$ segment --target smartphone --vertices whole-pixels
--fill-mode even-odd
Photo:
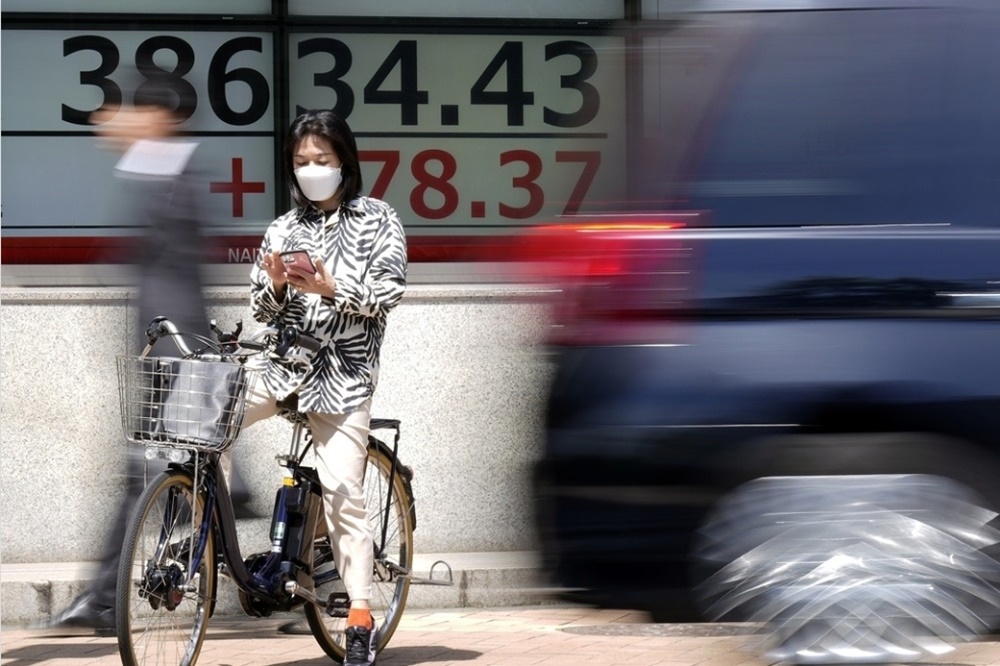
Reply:
[[[315,273],[316,269],[308,252],[304,250],[294,250],[280,253],[281,259],[287,269],[294,266],[303,272],[310,273]]]

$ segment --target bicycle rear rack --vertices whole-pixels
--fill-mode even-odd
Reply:
[[[285,583],[285,590],[288,594],[298,596],[315,605],[324,607],[331,616],[337,617],[342,616],[346,617],[347,595],[343,593],[338,595],[334,594],[327,600],[320,599],[310,590],[293,581]],[[426,578],[413,576],[411,572],[404,568],[396,566],[391,567],[400,575],[407,577],[412,585],[454,586],[453,573],[451,567],[444,560],[438,560],[433,563]],[[446,577],[435,578],[435,570],[444,567]]]

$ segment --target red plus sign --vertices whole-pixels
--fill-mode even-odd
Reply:
[[[228,182],[210,182],[210,192],[215,193],[232,193],[233,217],[243,217],[243,195],[251,193],[263,193],[265,189],[265,182],[247,182],[243,180],[243,158],[232,158],[232,180]]]

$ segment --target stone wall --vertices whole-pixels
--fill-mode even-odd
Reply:
[[[417,552],[525,551],[534,548],[529,480],[541,433],[542,405],[551,371],[539,344],[545,325],[544,310],[536,293],[515,287],[413,285],[390,318],[373,415],[402,420],[401,459],[415,470],[414,486],[419,524],[415,535]],[[2,461],[0,532],[4,564],[96,560],[105,530],[123,490],[124,444],[120,429],[114,358],[136,337],[126,289],[4,288],[0,313],[0,454]],[[287,447],[291,426],[278,418],[246,430],[237,445],[237,458],[254,493],[254,508],[268,516],[281,473],[272,458]],[[225,329],[242,319],[246,328],[257,326],[250,316],[246,289],[210,291],[212,314]],[[241,542],[245,553],[265,547],[268,519],[241,522]]]

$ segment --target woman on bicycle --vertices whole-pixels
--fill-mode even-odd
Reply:
[[[270,324],[291,325],[322,342],[308,370],[280,359],[268,359],[254,393],[250,395],[244,426],[279,413],[278,401],[297,393],[299,411],[306,413],[314,443],[326,514],[337,565],[351,602],[347,624],[345,666],[371,666],[378,638],[369,608],[373,570],[373,546],[363,495],[363,475],[366,463],[371,401],[378,377],[379,358],[388,312],[402,299],[406,283],[407,255],[404,229],[396,212],[383,201],[361,195],[362,180],[355,138],[347,123],[331,111],[308,111],[294,120],[287,135],[283,162],[295,207],[271,223],[263,239],[257,261],[251,272],[251,302],[255,320]],[[303,263],[289,263],[292,251],[305,251]]]

